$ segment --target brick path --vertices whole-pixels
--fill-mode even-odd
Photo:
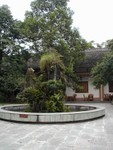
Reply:
[[[102,118],[96,120],[85,122],[78,123],[62,124],[30,124],[16,123],[4,121],[0,120],[0,150],[113,150],[113,105],[112,105],[108,103],[97,103],[95,104],[91,103],[91,105],[99,105],[106,108],[106,116]]]

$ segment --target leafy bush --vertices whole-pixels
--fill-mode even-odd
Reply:
[[[68,110],[66,106],[64,106],[64,85],[59,81],[55,81],[49,80],[51,81],[43,82],[38,82],[38,84],[36,84],[36,87],[31,87],[27,88],[17,96],[18,100],[21,100],[23,102],[28,102],[30,106],[32,111],[35,112],[59,112],[68,111]]]
[[[64,101],[63,100],[64,98],[62,94],[61,96],[61,92],[60,94],[55,94],[51,96],[50,95],[50,99],[46,101],[46,106],[45,104],[47,112],[61,112],[66,111],[65,107],[66,108],[64,105]]]
[[[6,98],[6,96],[2,93],[0,91],[0,102],[5,102]]]
[[[60,93],[65,91],[65,87],[61,82],[61,81],[50,80],[46,82],[42,82],[42,87],[45,91],[46,93],[47,91],[47,95],[52,95],[56,93]]]

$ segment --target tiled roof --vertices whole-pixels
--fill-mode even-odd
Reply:
[[[105,54],[111,50],[104,48],[92,48],[94,49],[89,49],[85,51],[85,55],[86,55],[85,59],[80,65],[77,69],[76,67],[76,72],[90,72],[91,68],[95,66],[97,62],[100,62]]]

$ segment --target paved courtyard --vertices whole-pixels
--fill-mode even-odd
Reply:
[[[85,122],[78,123],[62,124],[28,124],[9,122],[0,120],[0,150],[113,150],[113,105],[112,105],[108,103],[95,103],[92,105],[99,105],[106,108],[106,116],[102,118],[96,120]]]

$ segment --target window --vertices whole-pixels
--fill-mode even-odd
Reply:
[[[112,81],[110,82],[109,83],[109,92],[113,92],[113,81]]]
[[[83,82],[79,82],[79,85],[81,89],[77,89],[76,92],[79,93],[88,93],[88,81],[81,81]]]

